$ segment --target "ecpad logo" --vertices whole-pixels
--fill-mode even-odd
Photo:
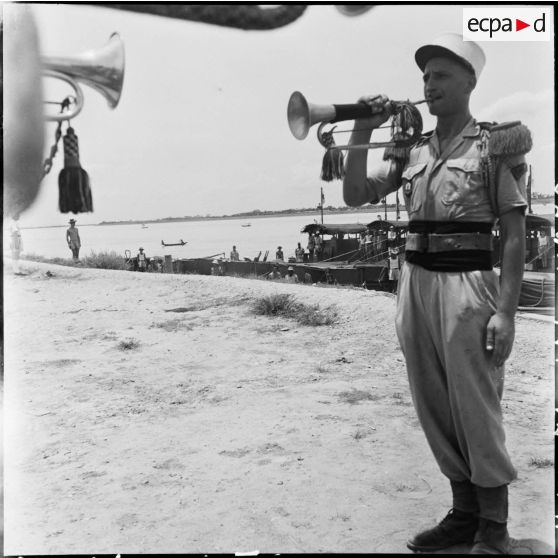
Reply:
[[[480,42],[485,41],[549,41],[552,35],[551,27],[553,23],[552,8],[516,8],[512,7],[502,8],[463,8],[463,40]]]

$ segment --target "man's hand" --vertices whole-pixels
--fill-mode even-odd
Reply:
[[[374,129],[379,127],[388,120],[391,115],[389,100],[387,96],[379,94],[377,95],[367,95],[359,98],[357,102],[366,104],[370,106],[372,116],[368,118],[363,118],[359,119],[359,125],[370,129]]]
[[[348,150],[345,162],[345,175],[343,181],[343,197],[346,204],[355,207],[368,202],[377,203],[382,196],[372,188],[367,179],[367,164],[368,150],[364,149]],[[369,143],[372,134],[372,130],[379,127],[391,117],[391,103],[386,95],[368,95],[360,98],[358,102],[369,106],[371,116],[357,119],[349,140],[349,145],[364,145]]]
[[[513,317],[502,313],[496,313],[490,319],[487,326],[486,339],[486,350],[493,352],[493,358],[496,366],[502,366],[509,356],[511,352],[514,340],[515,330]]]

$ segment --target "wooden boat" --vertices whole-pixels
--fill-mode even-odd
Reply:
[[[251,276],[264,276],[271,272],[274,265],[278,265],[282,275],[286,273],[288,266],[292,266],[300,281],[308,283],[325,283],[329,274],[337,284],[359,286],[379,290],[388,290],[391,286],[388,280],[387,262],[383,260],[369,261],[362,257],[359,251],[359,243],[360,233],[366,231],[367,224],[335,224],[327,225],[313,223],[304,227],[303,232],[317,232],[324,236],[324,248],[322,260],[297,262],[292,258],[287,261],[267,259],[268,250],[262,259],[262,251],[251,260],[247,258],[243,261],[222,261],[221,266],[225,275]],[[213,256],[205,258],[197,258],[179,259],[174,262],[176,273],[186,273],[211,274]]]
[[[243,227],[251,227],[251,223],[246,223],[244,224],[240,225]]]
[[[375,220],[367,224],[356,223],[344,224],[323,224],[313,223],[305,226],[301,232],[321,235],[323,239],[323,252],[321,261],[310,261],[296,262],[293,257],[286,261],[261,259],[261,252],[252,260],[247,258],[243,261],[222,261],[222,268],[225,275],[251,276],[263,276],[272,271],[274,265],[278,265],[282,274],[285,274],[288,266],[292,266],[300,282],[315,283],[325,283],[328,277],[332,277],[337,284],[358,286],[376,290],[392,290],[393,285],[388,278],[387,247],[387,233],[393,225],[396,234],[394,243],[403,255],[408,228],[408,221]],[[552,221],[546,217],[529,214],[526,217],[526,269],[523,280],[519,305],[521,310],[529,310],[547,313],[554,312],[554,250],[552,241],[550,244],[546,267],[542,269],[537,246],[537,235],[542,229],[552,239]],[[213,256],[205,258],[181,259],[174,261],[176,273],[191,273],[210,274]],[[359,244],[360,235],[368,229],[380,234],[380,248],[371,254],[364,253]],[[496,272],[499,273],[500,245],[500,234],[497,226],[494,230],[494,263]]]
[[[177,243],[166,243],[162,240],[161,242],[162,246],[168,247],[169,246],[183,246],[188,243],[186,241],[185,243],[182,239]]]

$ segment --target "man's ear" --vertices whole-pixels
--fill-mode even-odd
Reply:
[[[475,76],[471,74],[467,82],[466,89],[466,91],[469,95],[475,89],[477,81]]]

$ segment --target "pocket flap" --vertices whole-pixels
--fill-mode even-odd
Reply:
[[[473,158],[462,158],[456,159],[447,160],[447,168],[455,168],[461,170],[465,172],[476,172],[480,171],[480,163],[479,159]]]
[[[423,171],[426,167],[427,163],[416,163],[418,164],[411,165],[406,167],[406,168],[402,174],[402,178],[409,180],[410,180],[419,173]]]

